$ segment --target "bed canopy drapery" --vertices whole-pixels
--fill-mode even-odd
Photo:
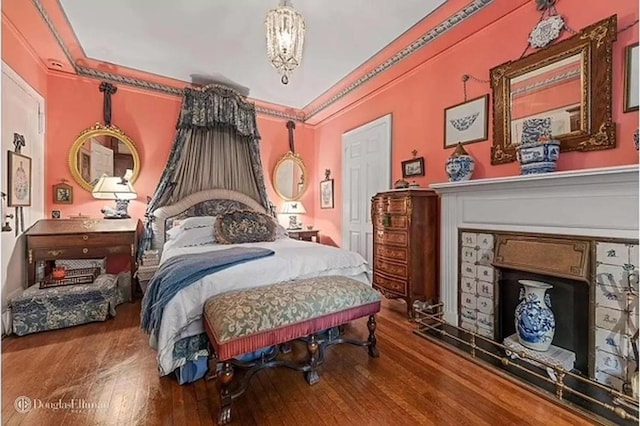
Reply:
[[[248,195],[264,206],[267,211],[273,211],[267,195],[259,147],[260,136],[257,126],[255,105],[232,89],[218,85],[208,85],[202,88],[185,88],[181,110],[177,125],[177,134],[166,165],[154,194],[149,201],[146,212],[145,234],[141,242],[140,255],[146,250],[150,248],[153,235],[151,224],[154,210],[160,207],[171,204],[191,194],[209,189],[222,188],[237,191]]]

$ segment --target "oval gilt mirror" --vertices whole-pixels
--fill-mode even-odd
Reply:
[[[306,169],[304,163],[298,154],[293,153],[290,151],[279,160],[274,169],[273,178],[274,189],[279,197],[286,201],[295,201],[301,198],[307,186],[306,173]]]
[[[69,153],[69,165],[71,173],[78,184],[86,190],[91,191],[98,180],[104,173],[110,176],[124,176],[127,169],[133,169],[133,176],[130,181],[134,184],[140,172],[140,159],[134,143],[123,131],[112,125],[106,126],[97,122],[93,127],[83,130],[72,146]]]

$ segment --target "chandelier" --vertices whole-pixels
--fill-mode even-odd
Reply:
[[[269,11],[265,19],[267,48],[267,54],[270,62],[282,76],[280,81],[284,84],[288,84],[290,74],[300,65],[302,58],[305,30],[304,16],[294,9],[289,0],[281,0],[278,7]]]

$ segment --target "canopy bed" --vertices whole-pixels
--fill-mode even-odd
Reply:
[[[267,198],[258,144],[259,139],[254,106],[232,90],[219,86],[208,86],[202,89],[186,89],[175,144],[157,190],[148,205],[145,237],[140,250],[159,250],[160,264],[144,296],[141,317],[141,327],[149,334],[151,347],[156,348],[159,374],[164,376],[175,372],[180,383],[192,382],[204,376],[207,367],[208,343],[202,320],[204,305],[212,297],[228,292],[317,277],[334,276],[348,277],[370,285],[368,264],[359,254],[333,247],[289,238],[284,228],[278,224],[271,204]]]
[[[213,189],[192,194],[174,204],[156,209],[154,213],[152,247],[162,248],[161,265],[178,256],[211,253],[235,247],[255,247],[274,251],[273,255],[233,266],[203,277],[178,292],[164,307],[158,329],[150,331],[150,343],[158,352],[159,372],[166,375],[201,357],[203,364],[207,354],[202,317],[204,303],[212,297],[225,292],[256,287],[298,279],[336,275],[350,277],[369,284],[368,264],[359,254],[334,247],[288,238],[282,227],[278,228],[274,240],[239,244],[219,244],[214,241],[214,218],[237,210],[265,213],[264,207],[246,195],[235,191],[220,189]],[[187,218],[201,218],[205,221],[198,224],[196,230],[179,229]]]

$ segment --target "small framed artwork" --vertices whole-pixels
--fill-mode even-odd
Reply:
[[[61,183],[59,184],[53,185],[53,204],[73,204],[73,187],[65,183]]]
[[[489,94],[446,108],[444,112],[444,124],[445,128],[444,137],[444,149],[455,146],[459,143],[466,144],[482,141],[488,139],[488,114]]]
[[[625,52],[626,60],[624,86],[624,111],[625,113],[639,110],[639,77],[640,73],[639,62],[639,44],[635,43],[626,47]]]
[[[61,211],[59,210],[52,210],[51,215],[52,219],[60,219],[61,217]]]
[[[424,176],[425,174],[424,161],[424,157],[419,157],[408,160],[401,162],[403,178],[411,177],[416,176]]]
[[[8,151],[8,162],[7,166],[8,170],[8,191],[7,206],[12,207],[16,207],[31,206],[32,181],[31,162],[31,158],[15,152]]]
[[[320,196],[321,194],[320,207],[322,209],[330,209],[334,208],[334,179],[329,179],[320,182]]]

